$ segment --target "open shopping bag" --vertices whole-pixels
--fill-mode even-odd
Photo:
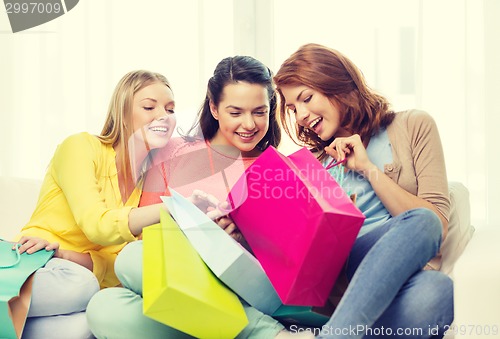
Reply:
[[[255,257],[229,235],[196,206],[174,190],[170,188],[171,196],[161,197],[173,217],[200,256],[216,276],[250,305],[264,313],[271,314],[281,306],[281,301],[269,279],[260,264]]]
[[[246,171],[231,190],[228,199],[232,206],[230,214],[264,269],[282,301],[286,305],[309,306],[324,306],[365,218],[337,182],[323,167],[310,151],[304,148],[286,157],[270,146]]]
[[[175,222],[166,211],[162,210],[160,216],[161,224],[146,227],[143,232],[143,311],[145,315],[164,324],[198,338],[234,338],[249,323],[241,303],[237,296],[221,282],[208,268]]]
[[[33,279],[33,273],[38,269],[44,266],[53,255],[55,251],[49,251],[41,250],[31,254],[26,253],[20,254],[17,250],[12,250],[14,243],[0,240],[0,338],[5,338],[9,339],[20,338],[24,327],[31,300],[31,295]]]

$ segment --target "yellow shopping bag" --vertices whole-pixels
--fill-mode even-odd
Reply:
[[[143,310],[145,315],[164,324],[198,338],[234,338],[249,323],[243,308],[237,296],[218,280],[205,264],[178,226],[166,211],[161,210],[161,223],[145,228],[143,234]]]

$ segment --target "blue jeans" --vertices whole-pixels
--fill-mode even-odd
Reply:
[[[449,277],[440,272],[422,270],[426,263],[437,254],[440,246],[442,230],[441,222],[435,213],[427,209],[420,208],[407,211],[393,218],[379,227],[357,239],[351,251],[347,265],[347,273],[350,283],[341,301],[331,318],[322,328],[318,338],[372,338],[377,337],[442,338],[445,325],[450,325],[453,320],[453,284]]]

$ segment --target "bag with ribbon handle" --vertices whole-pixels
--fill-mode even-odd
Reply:
[[[31,254],[25,253],[19,254],[19,244],[6,241],[0,239],[0,338],[14,339],[21,338],[31,300],[32,287],[34,272],[45,265],[53,255],[54,251],[41,250]]]
[[[365,218],[341,186],[313,155],[309,150],[303,148],[286,157],[270,146],[245,172],[231,190],[227,200],[233,208],[229,213],[264,269],[282,301],[285,305],[308,306],[324,306],[348,256]]]

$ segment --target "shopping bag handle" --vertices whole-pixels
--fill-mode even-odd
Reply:
[[[327,170],[344,163],[346,162],[347,158],[342,159],[344,160],[338,161],[334,158],[332,160],[325,168]]]
[[[12,264],[0,265],[0,268],[8,268],[16,266],[20,261],[21,260],[21,256],[19,252],[19,247],[22,245],[18,244],[15,244],[16,261],[13,263]]]

